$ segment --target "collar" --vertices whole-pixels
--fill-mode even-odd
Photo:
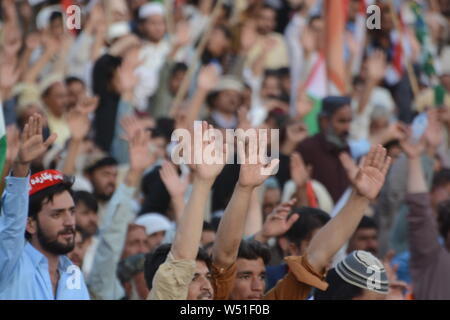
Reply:
[[[320,143],[324,148],[325,151],[331,153],[336,153],[338,154],[345,151],[346,152],[350,153],[350,149],[348,145],[344,148],[340,148],[333,144],[328,141],[327,141],[326,137],[324,133],[319,133],[317,136],[318,139]]]
[[[34,247],[32,246],[30,242],[26,241],[25,249],[24,249],[30,258],[34,266],[37,267],[40,263],[44,262],[48,264],[48,259],[39,251]],[[64,255],[60,255],[59,258],[58,269],[61,273],[66,272],[67,268],[74,264]]]

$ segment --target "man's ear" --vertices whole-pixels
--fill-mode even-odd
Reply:
[[[26,231],[31,235],[35,234],[37,231],[37,222],[35,218],[29,217],[28,216],[26,227]]]
[[[280,248],[281,248],[285,255],[289,253],[289,244],[288,240],[284,237],[279,237],[278,240],[278,244]]]
[[[321,132],[325,132],[325,131],[329,124],[329,118],[327,116],[323,115],[322,115],[320,116],[319,117],[319,124],[320,130]]]
[[[288,243],[288,251],[290,256],[296,256],[300,255],[300,251],[298,247],[295,243],[289,242]]]

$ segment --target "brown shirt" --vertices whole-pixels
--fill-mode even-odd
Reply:
[[[299,145],[298,149],[306,165],[311,165],[313,169],[312,176],[311,178],[320,182],[325,186],[335,203],[338,201],[350,184],[346,172],[339,159],[339,154],[342,152],[346,152],[350,153],[350,149],[348,147],[344,149],[340,149],[328,142],[323,134],[320,133],[306,139]]]
[[[289,268],[289,272],[282,280],[278,281],[277,285],[265,295],[264,300],[305,300],[313,287],[323,290],[327,290],[328,284],[324,281],[325,277],[324,273],[321,275],[313,270],[305,257],[287,257],[284,259]],[[212,283],[215,294],[215,300],[227,300],[233,288],[237,272],[236,262],[226,270],[220,270],[213,266],[211,271],[212,273]]]

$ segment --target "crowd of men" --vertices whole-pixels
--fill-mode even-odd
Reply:
[[[0,165],[2,198],[0,204],[0,300],[106,299],[163,300],[407,300],[450,299],[450,85],[450,2],[446,0],[151,0],[1,0],[0,17]],[[212,149],[218,145],[212,134],[230,129],[279,131],[278,153],[252,163],[249,159],[272,148],[275,142],[269,139],[225,141],[244,145],[230,156],[236,161],[175,161],[173,156],[182,141],[175,141],[173,133],[178,129],[193,133],[194,127],[204,139],[192,142],[192,148]],[[368,19],[379,20],[379,27],[371,28]],[[368,12],[370,4],[379,9]]]

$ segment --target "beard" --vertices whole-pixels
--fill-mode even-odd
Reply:
[[[332,128],[329,128],[327,131],[326,136],[326,140],[333,145],[339,149],[344,149],[348,146],[347,139],[349,135],[348,133],[344,135],[338,136]]]
[[[37,238],[42,248],[46,251],[52,254],[57,255],[64,255],[70,252],[74,249],[75,245],[75,230],[70,227],[66,228],[58,233],[56,237],[52,239],[52,238],[47,235],[38,224],[37,234]],[[62,234],[67,234],[71,232],[73,236],[71,242],[63,243],[58,241],[58,236]]]

